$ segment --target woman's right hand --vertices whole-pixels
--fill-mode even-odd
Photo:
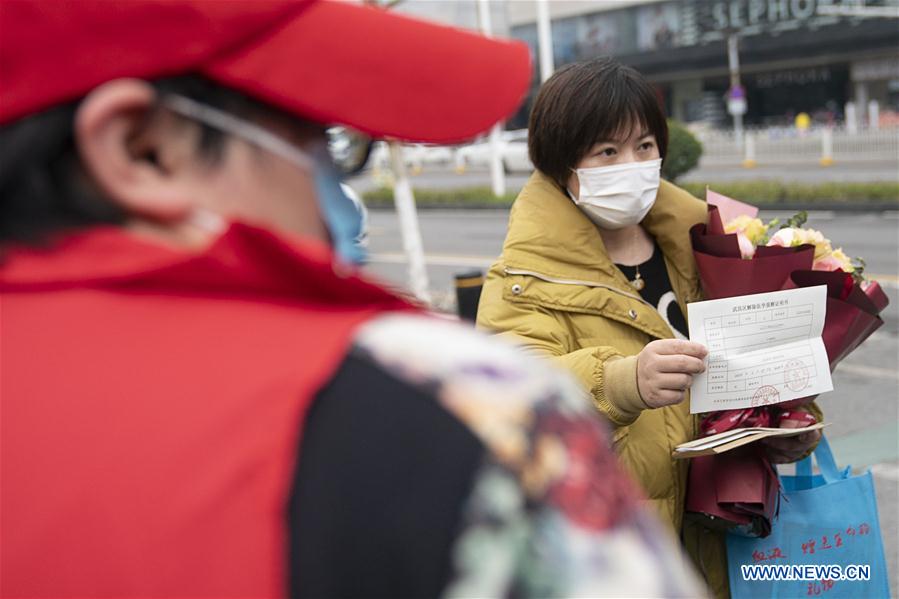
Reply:
[[[685,392],[692,384],[693,376],[705,371],[704,359],[708,352],[703,345],[691,341],[674,339],[664,339],[649,342],[637,356],[637,387],[644,402],[651,408],[656,408],[680,403],[685,397]]]

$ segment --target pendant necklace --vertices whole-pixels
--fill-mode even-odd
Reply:
[[[643,290],[645,286],[645,281],[642,277],[639,270],[639,265],[635,265],[635,275],[634,279],[629,282],[632,287],[639,292]]]
[[[640,273],[640,264],[634,265],[635,271],[634,279],[629,281],[629,283],[635,290],[639,292],[644,289],[646,284]],[[636,245],[638,237],[639,230],[635,228],[634,232],[635,238],[631,241]]]

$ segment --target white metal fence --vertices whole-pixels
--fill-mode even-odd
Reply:
[[[817,128],[801,133],[795,129],[768,128],[746,131],[742,144],[738,143],[733,131],[706,131],[696,134],[703,145],[703,153],[700,166],[738,165],[749,159],[760,165],[781,164],[805,164],[818,163],[829,158],[836,162],[882,162],[896,161],[899,165],[899,128],[867,129],[852,133],[842,129]]]
[[[738,143],[732,130],[705,130],[694,133],[704,146],[700,167],[732,166],[746,165],[747,161],[760,166],[824,164],[893,163],[899,168],[899,127],[875,129],[862,129],[852,132],[839,128],[814,128],[802,133],[793,128],[769,128],[747,129],[742,143]],[[486,168],[489,154],[487,144],[480,142],[460,147],[449,147],[418,145],[405,146],[403,154],[407,166],[413,175],[423,170],[427,171],[455,169],[460,172],[473,168]],[[528,159],[526,142],[519,140],[503,144],[503,162],[509,172],[528,172],[532,168]],[[389,156],[386,144],[377,144],[369,163],[375,171],[379,173],[388,171]]]

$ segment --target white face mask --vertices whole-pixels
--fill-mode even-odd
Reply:
[[[579,183],[579,199],[573,201],[597,226],[607,229],[618,229],[641,222],[655,202],[660,182],[661,159],[576,170]]]

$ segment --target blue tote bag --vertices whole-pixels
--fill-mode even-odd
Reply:
[[[838,471],[827,439],[823,438],[813,453],[822,474],[812,475],[811,456],[797,463],[795,476],[780,476],[783,492],[777,518],[773,521],[771,534],[765,538],[748,538],[729,533],[727,537],[728,571],[732,598],[789,598],[820,597],[824,599],[851,598],[890,598],[887,572],[872,475],[869,471],[857,476],[852,475],[849,467]]]

